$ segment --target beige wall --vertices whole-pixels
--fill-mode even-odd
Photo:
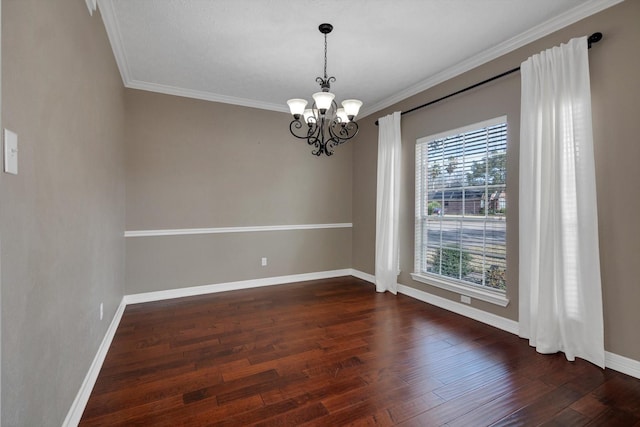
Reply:
[[[294,139],[288,132],[289,114],[279,113],[127,89],[127,193],[126,216],[127,230],[146,230],[344,223],[351,223],[351,182],[352,144],[340,145],[331,158],[313,156],[306,142]],[[322,230],[263,232],[160,237],[127,237],[126,289],[128,294],[275,276],[348,268],[351,264],[351,228]],[[261,257],[268,257],[268,267],[261,267]]]
[[[640,226],[637,221],[640,210],[640,199],[636,197],[640,174],[637,163],[640,158],[640,124],[637,113],[640,86],[637,82],[640,71],[640,57],[637,53],[640,42],[640,1],[635,0],[622,3],[541,39],[500,58],[441,84],[369,117],[362,121],[362,131],[354,145],[353,216],[353,268],[374,274],[376,166],[377,127],[372,124],[376,119],[396,110],[403,111],[432,100],[517,66],[531,55],[572,38],[601,31],[605,38],[590,51],[590,62],[598,199],[598,207],[605,324],[605,346],[608,351],[640,361],[640,341],[637,334],[640,312],[636,307],[640,297],[640,281],[636,263],[640,256]],[[414,218],[414,161],[415,139],[506,114],[509,128],[508,165],[509,216],[508,225],[508,296],[512,302],[505,308],[474,300],[474,307],[514,320],[518,320],[518,256],[518,196],[518,159],[520,84],[519,73],[402,117],[403,170],[401,204],[401,268],[400,283],[459,302],[459,295],[413,281],[408,273],[413,272]]]
[[[2,123],[19,135],[19,172],[17,176],[0,173],[0,233],[2,237],[2,426],[60,426],[70,408],[123,294],[124,286],[124,97],[122,84],[100,16],[89,16],[84,0],[2,0]],[[99,319],[99,303],[104,302],[104,321]]]
[[[127,294],[175,289],[184,287],[231,282],[237,281],[350,268],[351,248],[351,229],[331,229],[326,230],[274,231],[267,232],[127,238]],[[268,259],[268,265],[262,268],[260,259],[265,255]]]
[[[640,313],[635,307],[640,294],[634,263],[640,256],[640,228],[636,222],[640,199],[634,196],[640,179],[637,102],[640,97],[640,58],[635,54],[640,40],[640,1],[629,0],[361,121],[362,131],[357,140],[338,148],[331,159],[313,157],[308,147],[288,134],[289,115],[123,89],[99,13],[90,18],[82,0],[2,0],[2,125],[19,133],[20,173],[17,177],[0,173],[0,211],[2,310],[2,425],[59,425],[69,409],[123,294],[354,267],[368,273],[374,273],[376,152],[377,130],[372,121],[391,111],[407,109],[513,67],[532,54],[576,36],[602,30],[606,38],[590,52],[605,314],[606,350],[640,361],[640,346],[635,328],[640,322]],[[515,75],[403,118],[402,283],[457,301],[459,296],[412,281],[409,275],[413,268],[413,162],[415,138],[504,114],[509,116],[509,293],[512,303],[504,309],[474,300],[474,307],[517,320],[517,176],[519,101],[519,77]],[[123,238],[124,229],[131,230],[337,223],[354,222],[354,228],[158,237]],[[98,319],[99,302],[105,303],[104,321]],[[263,255],[270,259],[267,268],[259,265]]]

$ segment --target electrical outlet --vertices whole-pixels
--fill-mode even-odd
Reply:
[[[103,304],[101,301],[100,306],[100,320],[103,320],[103,314],[104,316],[103,308]]]
[[[268,263],[267,258],[268,257],[262,257],[261,261],[261,265],[263,266],[267,266]]]
[[[469,304],[471,303],[471,298],[469,296],[461,295],[461,299],[460,297],[462,303]]]

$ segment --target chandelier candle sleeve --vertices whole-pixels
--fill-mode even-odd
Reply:
[[[317,77],[316,81],[320,86],[320,91],[312,95],[313,100],[311,108],[306,108],[308,103],[305,99],[291,99],[287,101],[293,118],[290,124],[290,133],[297,138],[306,140],[308,144],[314,147],[312,154],[319,156],[323,154],[329,156],[333,154],[333,148],[355,137],[358,132],[358,124],[354,121],[362,104],[361,100],[349,99],[342,101],[342,108],[338,108],[334,94],[330,92],[330,83],[336,81],[335,77],[327,75],[327,35],[334,29],[331,24],[324,23],[319,26],[319,30],[324,36],[324,72],[322,77]]]

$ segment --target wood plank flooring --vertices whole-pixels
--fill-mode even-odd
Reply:
[[[582,360],[567,362],[562,354],[542,356],[517,336],[409,298],[375,293],[373,286],[353,277],[347,277],[132,305],[127,307],[81,420],[81,426],[147,425],[152,426],[239,426],[243,425],[284,426],[312,425],[415,426],[640,426],[640,381],[612,370],[602,370]]]

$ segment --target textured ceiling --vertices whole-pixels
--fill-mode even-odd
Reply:
[[[361,116],[371,113],[621,1],[613,0],[349,0],[98,0],[105,24],[125,85],[134,88],[286,112],[286,100],[295,97],[307,98],[319,88],[314,78],[323,74],[324,39],[316,27],[323,22],[334,24],[334,30],[328,37],[328,74],[338,79],[331,86],[338,102],[349,97],[364,100]]]

